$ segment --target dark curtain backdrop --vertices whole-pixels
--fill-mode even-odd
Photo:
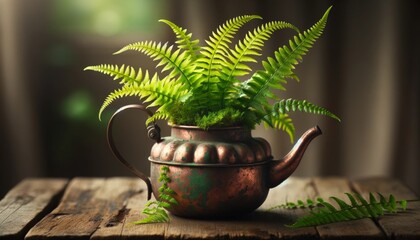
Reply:
[[[194,36],[203,40],[220,24],[230,18],[245,14],[259,14],[266,20],[283,20],[293,23],[302,30],[308,28],[319,19],[329,6],[333,5],[325,32],[296,70],[302,82],[289,81],[286,92],[279,92],[280,97],[304,99],[326,107],[340,116],[343,122],[339,123],[327,118],[298,113],[292,114],[298,135],[317,123],[325,133],[311,144],[295,176],[340,176],[354,178],[370,176],[386,176],[399,178],[420,194],[419,157],[420,49],[420,2],[415,0],[400,1],[396,0],[286,1],[244,1],[214,0],[210,1],[188,0],[177,1],[161,0],[161,11],[149,18],[154,22],[162,18],[170,19],[193,32]],[[128,174],[112,157],[104,142],[105,122],[100,123],[96,120],[96,111],[104,97],[116,85],[98,74],[82,72],[84,66],[102,63],[124,63],[153,67],[147,58],[136,55],[112,56],[113,52],[129,42],[150,39],[164,41],[174,41],[171,31],[164,27],[158,29],[159,33],[141,33],[118,36],[100,36],[93,34],[77,35],[57,33],[50,29],[53,1],[41,0],[0,0],[0,135],[0,197],[10,187],[25,177],[41,177],[108,176]],[[151,143],[146,138],[142,116],[134,114],[122,119],[117,131],[126,156],[136,162],[137,166],[147,173],[148,166],[146,159]],[[292,147],[285,133],[257,127],[253,135],[265,137],[272,145],[274,157],[280,158]],[[63,113],[72,99],[85,99],[84,103],[90,103],[95,113],[84,118],[71,118]],[[284,31],[274,35],[264,48],[266,56],[285,43],[292,33]],[[50,61],[56,55],[60,61]]]

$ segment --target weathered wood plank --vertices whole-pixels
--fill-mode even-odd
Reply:
[[[171,216],[171,223],[165,223],[141,225],[134,225],[133,222],[145,217],[141,212],[146,202],[146,194],[144,184],[136,178],[128,178],[94,179],[78,178],[71,181],[65,192],[61,202],[58,207],[32,228],[27,235],[25,239],[61,239],[65,238],[80,239],[211,239],[311,239],[340,239],[344,238],[359,239],[384,238],[386,233],[388,238],[405,239],[417,239],[420,235],[420,203],[409,203],[409,210],[405,213],[381,217],[376,224],[370,219],[331,224],[315,227],[291,229],[284,226],[290,224],[307,211],[302,209],[292,210],[277,209],[268,211],[271,207],[291,201],[303,200],[320,196],[327,200],[330,195],[338,196],[345,199],[344,192],[351,192],[355,190],[364,194],[370,191],[379,191],[385,194],[393,193],[397,198],[413,199],[418,197],[398,181],[387,179],[370,179],[357,181],[350,183],[344,178],[319,178],[313,179],[292,177],[278,187],[271,190],[265,203],[254,213],[233,219],[219,220],[197,220],[187,219]],[[9,221],[15,225],[19,225],[19,217],[13,213],[13,209],[22,210],[5,198],[0,203],[0,216],[6,214],[10,216],[5,222]],[[35,196],[42,196],[29,186],[20,190],[23,193],[36,192]],[[18,200],[25,202],[24,193]],[[0,217],[0,229],[5,228]],[[18,239],[22,239],[22,233]]]
[[[23,239],[28,230],[38,221],[57,205],[60,197],[64,191],[66,185],[68,181],[64,179],[25,179],[9,192],[0,202],[0,239]]]
[[[329,224],[324,225],[316,227],[321,238],[324,239],[340,238],[355,239],[382,239],[385,237],[382,231],[376,226],[375,222],[370,219],[360,219],[362,220],[344,222]],[[348,199],[344,193],[349,192],[354,192],[351,188],[350,182],[345,178],[337,177],[332,177],[328,178],[314,178],[314,184],[319,196],[328,201],[330,196],[334,196],[338,197],[342,199]],[[330,201],[332,204],[336,203]]]
[[[123,205],[123,210],[114,215],[106,221],[104,221],[91,238],[92,240],[105,239],[113,240],[114,239],[159,239],[163,238],[165,230],[168,224],[166,223],[162,223],[142,225],[136,225],[132,223],[145,217],[147,217],[140,212],[144,207],[147,201],[147,194],[146,189],[143,183],[140,183],[139,187],[140,191],[128,198]]]
[[[396,239],[420,239],[420,202],[410,202],[407,211],[402,213],[383,216],[376,220],[380,226],[389,238]],[[367,197],[369,192],[379,192],[386,196],[393,194],[398,199],[402,199],[411,200],[418,199],[418,196],[398,180],[387,178],[371,178],[354,181],[353,185],[355,189],[366,197]]]
[[[279,210],[267,211],[268,208],[290,201],[294,201],[298,199],[304,199],[314,196],[315,192],[309,179],[291,178],[279,187],[271,190],[267,199],[263,206],[254,213],[233,219],[221,220],[197,220],[181,218],[175,216],[171,216],[171,223],[162,223],[142,225],[135,225],[131,223],[146,216],[140,213],[146,202],[146,197],[144,193],[132,196],[128,201],[126,207],[126,214],[124,220],[120,221],[113,226],[102,226],[93,234],[92,239],[116,239],[120,238],[127,239],[210,239],[218,238],[229,239],[241,239],[245,238],[262,239],[277,239],[281,238],[294,239],[305,237],[305,239],[317,239],[317,233],[315,228],[289,229],[283,225],[293,222],[299,215],[303,214],[302,210]]]
[[[136,194],[140,191],[138,182],[139,180],[131,178],[112,178],[108,179],[96,178],[76,178],[71,181],[65,193],[59,206],[31,229],[27,234],[26,239],[59,239],[63,238],[82,239],[89,239],[92,234],[96,231],[102,222],[111,219],[112,216],[117,214],[124,206],[124,202],[131,196]]]
[[[132,223],[146,217],[146,215],[141,212],[147,202],[145,194],[138,196],[134,196],[129,199],[127,206],[130,210],[125,220],[121,233],[121,239],[163,239],[168,223],[161,223],[141,225],[136,225]]]
[[[275,188],[271,189],[266,201],[261,207],[261,209],[269,209],[275,206],[289,202],[295,202],[299,200],[312,199],[316,196],[316,191],[310,178],[306,178],[290,177],[279,186]],[[276,224],[280,225],[279,236],[284,239],[318,239],[318,234],[315,228],[311,227],[295,229],[285,227],[285,225],[294,223],[297,218],[307,214],[309,210],[303,209],[274,209],[273,212],[277,214],[276,218],[277,218]],[[266,221],[272,221],[271,219]]]
[[[165,232],[165,238],[171,239],[175,238],[190,239],[251,239],[278,239],[279,237],[278,231],[283,227],[279,223],[280,218],[278,214],[268,212],[259,210],[249,215],[239,216],[233,219],[213,220],[197,220],[181,218],[173,216],[172,219]]]

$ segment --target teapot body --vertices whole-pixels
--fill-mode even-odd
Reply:
[[[192,218],[221,218],[240,215],[251,212],[259,207],[266,199],[269,189],[266,181],[267,167],[265,163],[233,166],[215,167],[190,165],[186,164],[173,165],[169,165],[168,177],[172,180],[167,185],[176,193],[172,196],[177,200],[178,204],[173,204],[167,210],[173,214],[178,216]],[[156,198],[159,196],[158,190],[161,185],[159,181],[160,169],[163,164],[151,161],[151,178],[153,193]]]
[[[171,181],[167,184],[175,193],[173,197],[177,200],[178,204],[174,204],[168,209],[172,214],[184,217],[201,218],[215,218],[233,216],[251,212],[260,206],[266,198],[269,190],[268,177],[268,163],[272,160],[270,144],[262,138],[252,138],[250,130],[238,127],[203,130],[196,127],[184,126],[172,126],[171,136],[164,138],[153,146],[149,160],[151,164],[151,178],[153,193],[158,198],[158,190],[161,185],[159,179],[161,166],[165,165],[169,167],[168,176]]]

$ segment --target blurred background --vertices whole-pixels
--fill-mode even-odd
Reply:
[[[338,1],[290,0],[286,1],[260,0],[214,0],[210,1],[188,0],[126,0],[122,1],[102,0],[0,0],[0,198],[14,185],[24,178],[33,177],[117,176],[132,175],[114,159],[106,144],[105,134],[107,121],[112,112],[127,103],[137,103],[137,99],[117,101],[99,122],[97,116],[98,110],[106,95],[118,85],[103,74],[82,71],[85,66],[104,63],[127,64],[153,70],[155,64],[142,54],[132,52],[114,56],[113,52],[132,42],[150,40],[174,42],[173,32],[165,25],[157,21],[162,18],[170,20],[186,28],[203,43],[209,34],[227,19],[246,14],[257,14],[265,18],[260,23],[272,20],[282,20],[293,23],[303,31],[319,20],[326,9],[333,5],[325,32],[296,70],[301,82],[289,81],[286,92],[278,92],[281,98],[305,99],[325,107],[341,117],[341,124],[329,118],[300,113],[292,113],[298,136],[314,125],[319,125],[325,134],[310,145],[300,166],[293,176],[342,176],[354,179],[372,176],[396,177],[420,194],[419,158],[420,134],[419,126],[420,64],[420,2],[415,0],[344,0]],[[114,130],[117,144],[126,158],[148,174],[147,156],[153,143],[146,137],[145,116],[134,111],[125,113],[116,121]],[[264,137],[272,144],[274,158],[279,158],[286,154],[293,146],[284,132],[257,127],[252,135]],[[266,58],[293,36],[293,32],[285,30],[277,33],[267,42],[264,50]],[[164,136],[170,133],[166,123],[161,121]],[[249,31],[257,23],[244,27]]]

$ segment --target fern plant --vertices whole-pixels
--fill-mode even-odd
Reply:
[[[138,221],[134,222],[134,224],[160,223],[161,222],[169,222],[170,219],[168,214],[165,209],[177,204],[179,204],[173,196],[176,193],[171,189],[169,188],[168,183],[170,182],[170,178],[168,177],[169,167],[167,166],[162,166],[160,170],[160,174],[159,181],[162,185],[159,189],[159,200],[149,200],[146,205],[142,212],[147,215],[147,217]]]
[[[168,20],[159,20],[171,28],[177,39],[174,45],[152,41],[145,41],[129,44],[114,54],[119,54],[129,51],[137,51],[150,57],[153,61],[157,61],[156,67],[161,71],[151,73],[147,70],[124,65],[120,66],[108,64],[89,66],[84,69],[103,73],[119,81],[120,88],[110,93],[105,100],[99,112],[99,119],[104,110],[117,99],[129,96],[136,96],[149,107],[157,107],[155,115],[149,118],[146,123],[153,122],[160,119],[166,120],[172,124],[189,125],[195,125],[205,129],[211,127],[234,126],[242,126],[252,129],[258,124],[263,122],[266,126],[282,130],[289,134],[292,142],[295,130],[292,120],[287,113],[297,110],[303,112],[326,115],[340,121],[336,115],[324,108],[303,100],[290,99],[286,100],[279,98],[273,91],[277,89],[286,90],[285,85],[289,79],[299,79],[294,72],[295,67],[323,33],[331,6],[319,21],[305,31],[301,32],[292,24],[281,21],[274,21],[262,24],[248,32],[244,38],[233,44],[234,39],[239,29],[249,22],[259,20],[261,16],[251,15],[240,16],[227,21],[216,29],[202,45],[185,29]],[[261,62],[262,68],[254,72],[248,64],[256,62],[262,51],[264,44],[272,35],[276,31],[289,28],[297,33],[287,44],[279,48],[272,56]],[[244,82],[239,79],[249,77]]]
[[[338,204],[338,208],[327,202],[322,198],[318,198],[314,200],[309,199],[305,201],[299,200],[295,203],[291,202],[273,207],[270,210],[278,208],[292,209],[297,208],[309,208],[311,209],[310,213],[297,219],[295,223],[286,226],[294,228],[313,226],[321,225],[331,223],[368,218],[377,218],[387,213],[395,213],[399,210],[406,211],[408,200],[399,200],[398,202],[392,194],[389,195],[388,199],[380,193],[378,193],[379,199],[372,193],[369,193],[369,200],[366,199],[361,195],[357,193],[350,194],[345,192],[351,204],[348,204],[343,200],[334,196],[330,198]]]

